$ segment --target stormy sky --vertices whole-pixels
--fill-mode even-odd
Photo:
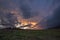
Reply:
[[[4,13],[2,14],[3,17],[4,17],[3,14],[5,15],[9,15],[7,13],[14,13],[15,15],[18,14],[18,16],[21,16],[23,19],[29,19],[29,20],[37,21],[38,23],[37,25],[41,25],[43,28],[48,28],[53,26],[55,26],[57,25],[60,24],[60,12],[59,12],[60,11],[60,0],[0,0],[0,15],[1,15],[1,13]],[[7,19],[9,19],[8,17]],[[57,16],[57,15],[59,15]],[[11,12],[12,11],[12,12]],[[14,12],[13,11],[14,11]],[[16,12],[15,12],[16,11]],[[17,16],[16,17],[17,17]],[[59,17],[59,18],[58,17]],[[12,19],[12,18],[11,18]],[[15,19],[14,19],[15,20]],[[54,21],[55,20],[55,21]]]

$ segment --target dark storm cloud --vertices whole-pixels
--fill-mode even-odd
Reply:
[[[31,17],[31,11],[29,7],[27,6],[29,5],[21,5],[21,9],[23,13],[22,17],[23,15],[23,18],[27,19]]]
[[[47,21],[47,26],[52,27],[56,27],[60,26],[60,6],[59,6],[53,11],[53,15],[52,18],[48,18]]]
[[[0,2],[1,5],[0,5],[0,18],[2,20],[2,24],[6,24],[6,25],[2,25],[6,27],[12,27],[13,26],[14,28],[15,22],[18,19],[16,18],[17,17],[11,14],[11,12],[8,12],[13,9],[14,10],[17,6],[16,7],[14,3],[16,3],[16,1],[15,0],[12,1],[12,0],[2,0]],[[13,3],[14,5],[12,5]],[[9,25],[7,26],[7,25]],[[17,3],[18,4],[18,3]],[[2,18],[2,19],[1,18]]]
[[[52,16],[48,16],[42,19],[41,22],[37,23],[43,26],[42,27],[45,29],[46,28],[52,28],[53,27],[60,28],[60,6],[59,6],[53,11],[53,15]]]
[[[0,2],[0,8],[4,8],[8,9],[9,7],[9,2],[6,0],[4,0]]]
[[[53,17],[54,15],[53,19],[54,19],[56,23],[54,24],[60,25],[60,6],[54,10],[54,13]]]
[[[45,17],[43,17],[43,19],[37,24],[39,25],[43,27],[41,28],[45,28],[43,29],[48,28],[56,27],[60,26],[60,0],[51,0],[54,1],[50,3],[53,5],[50,5],[55,9],[52,10],[52,14]],[[54,8],[54,7],[55,7],[56,8]],[[48,13],[47,12],[47,14],[48,14]]]
[[[15,14],[7,13],[8,14],[1,12],[0,13],[0,19],[2,23],[0,24],[6,27],[12,27],[13,26],[14,28],[15,23],[17,20],[17,18],[13,15]]]
[[[37,7],[35,8],[32,7],[32,4],[34,5],[37,6],[37,5],[35,5],[35,2],[37,3],[36,0],[35,0],[35,2],[34,2],[34,0],[20,0],[20,8],[22,12],[22,16],[23,16],[23,18],[28,19],[34,17],[38,15],[38,10],[36,10]],[[32,10],[35,9],[36,11]],[[31,4],[31,3],[33,3]],[[39,0],[38,1],[39,1]]]
[[[23,18],[27,19],[31,17],[31,10],[30,5],[25,2],[27,1],[20,0],[20,8],[23,13],[22,12],[23,16],[22,14]]]
[[[38,16],[37,18],[35,18],[36,19],[38,18],[38,20],[40,20],[39,24],[41,24],[45,28],[51,27],[52,25],[56,24],[56,22],[55,21],[58,21],[57,23],[60,21],[58,20],[59,19],[57,15],[60,15],[59,13],[56,12],[59,9],[57,8],[60,5],[60,0],[0,0],[0,10],[1,10],[1,7],[3,9],[2,11],[4,13],[4,12],[6,9],[10,9],[8,10],[9,11],[9,10],[15,10],[17,8],[19,9],[18,11],[22,12],[22,16],[23,16],[23,18],[28,19],[31,18],[34,19],[34,18],[31,17],[35,17]],[[3,14],[6,15],[4,18],[6,17],[7,19],[10,19],[6,17],[6,16],[8,16],[8,14]],[[12,20],[16,20],[12,18],[14,16],[10,17]],[[56,11],[54,11],[55,9]],[[57,17],[57,20],[56,20]],[[47,26],[48,23],[48,26]],[[52,15],[54,15],[52,16]],[[45,21],[45,20],[47,20]],[[5,8],[5,9],[4,9]],[[20,13],[19,13],[20,14]],[[20,15],[21,16],[21,15]],[[59,16],[60,17],[60,16]],[[55,21],[54,21],[55,20]]]

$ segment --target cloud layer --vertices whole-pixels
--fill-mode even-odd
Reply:
[[[32,20],[33,21],[37,21],[40,26],[40,23],[42,27],[44,28],[53,27],[51,26],[56,24],[54,24],[56,22],[53,22],[53,24],[52,23],[53,20],[57,21],[56,19],[56,15],[60,15],[58,12],[56,14],[54,10],[58,11],[55,9],[59,8],[60,4],[60,0],[0,0],[0,16],[2,11],[3,15],[1,16],[6,15],[8,14],[6,13],[11,13],[15,14],[16,17],[19,17],[23,19],[27,19],[31,21]],[[49,24],[49,26],[45,25],[48,23]],[[58,18],[57,16],[58,20],[60,19]],[[44,20],[48,20],[48,22],[47,21]],[[58,22],[56,23],[60,24]],[[7,19],[8,21],[8,18]]]

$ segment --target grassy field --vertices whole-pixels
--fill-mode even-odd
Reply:
[[[0,32],[0,40],[59,40],[60,38],[60,29],[53,29],[41,30],[26,30],[14,29],[1,29]]]

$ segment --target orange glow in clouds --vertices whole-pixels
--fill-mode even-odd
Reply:
[[[12,14],[15,14],[15,16],[17,16],[17,21],[19,22],[17,24],[15,24],[16,28],[20,28],[20,29],[37,29],[39,27],[35,25],[39,22],[35,21],[33,19],[35,18],[31,18],[31,19],[24,19],[24,18],[22,18],[22,15],[19,15],[20,12],[19,11],[14,11],[15,10],[11,11]],[[32,19],[32,20],[31,20]],[[33,21],[32,20],[33,20]]]

